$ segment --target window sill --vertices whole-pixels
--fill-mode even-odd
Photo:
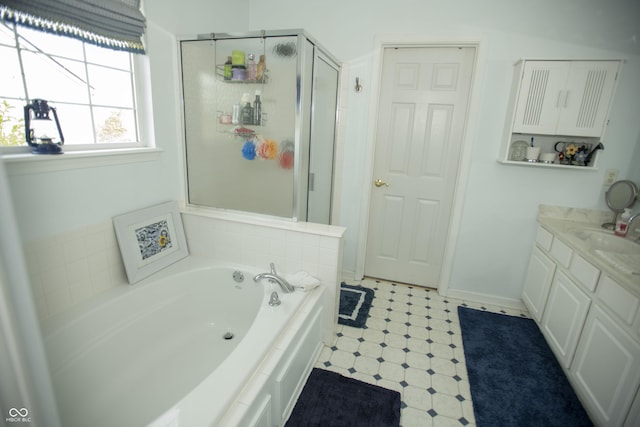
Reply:
[[[2,159],[9,175],[19,175],[71,170],[96,167],[153,161],[158,159],[163,150],[155,147],[147,148],[126,148],[106,150],[78,151],[72,151],[59,155],[36,155],[29,153],[2,155]]]

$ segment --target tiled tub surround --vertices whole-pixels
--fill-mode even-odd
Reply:
[[[128,283],[112,223],[110,219],[103,222],[34,241],[26,242],[24,248],[33,295],[40,322],[44,323],[50,317],[58,314],[108,289]]]
[[[341,269],[343,228],[294,222],[251,216],[234,215],[191,208],[183,208],[182,217],[190,253],[195,258],[217,264],[231,263],[249,265],[257,271],[268,271],[270,262],[274,262],[280,274],[288,274],[303,270],[320,279],[322,287],[307,294],[307,299],[315,302],[310,306],[302,309],[290,325],[270,347],[268,355],[253,373],[220,425],[246,425],[247,417],[277,417],[287,416],[293,405],[287,400],[298,393],[316,358],[319,340],[332,345],[336,338],[339,273]],[[65,316],[76,314],[118,291],[117,286],[135,290],[137,285],[128,285],[111,220],[25,244],[28,268],[39,318],[45,332],[50,329]],[[207,402],[201,401],[193,409],[185,408],[189,413],[197,414],[197,408],[207,408]],[[179,413],[170,411],[166,415],[170,422]],[[234,369],[226,369],[229,375],[233,375]]]
[[[270,262],[274,262],[280,274],[289,274],[302,270],[318,278],[326,289],[325,296],[325,342],[334,338],[337,315],[337,292],[342,264],[342,236],[345,228],[332,226],[312,224],[251,216],[236,215],[195,208],[182,208],[182,217],[190,253],[222,263],[227,262],[253,266],[260,270],[268,271]],[[25,243],[25,250],[35,303],[41,324],[45,322],[49,317],[60,313],[114,286],[128,285],[111,219],[103,222],[61,234]]]
[[[366,382],[401,392],[401,423],[402,427],[469,426],[475,425],[475,421],[457,311],[459,305],[500,313],[527,317],[527,313],[520,310],[480,304],[441,296],[434,290],[365,278],[361,283],[347,280],[349,284],[358,284],[376,291],[365,329],[339,325],[337,342],[332,346],[325,346],[315,366]]]

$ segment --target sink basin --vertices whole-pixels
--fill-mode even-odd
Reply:
[[[616,235],[609,231],[597,229],[583,228],[567,229],[568,234],[573,237],[587,248],[593,254],[602,260],[611,265],[621,272],[630,275],[640,276],[640,245],[632,241]]]
[[[608,231],[595,229],[575,228],[577,229],[570,229],[569,233],[581,241],[592,249],[604,252],[612,252],[628,254],[640,254],[640,245],[635,243],[632,241],[616,235]]]

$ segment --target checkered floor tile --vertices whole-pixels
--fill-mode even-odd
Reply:
[[[346,281],[350,284],[358,284],[375,290],[375,295],[365,329],[339,325],[335,346],[323,348],[315,366],[400,392],[402,400],[401,421],[403,427],[474,426],[475,422],[457,312],[459,305],[496,312],[527,317],[527,313],[495,306],[490,306],[442,297],[435,290],[364,278],[361,282]]]

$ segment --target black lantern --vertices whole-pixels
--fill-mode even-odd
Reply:
[[[55,107],[50,107],[45,100],[39,99],[33,99],[31,104],[24,106],[24,113],[26,132],[26,142],[33,148],[32,152],[35,154],[63,154],[62,147],[64,143],[64,139]],[[49,115],[52,111],[55,122],[55,129]],[[56,130],[58,135],[54,136]]]

